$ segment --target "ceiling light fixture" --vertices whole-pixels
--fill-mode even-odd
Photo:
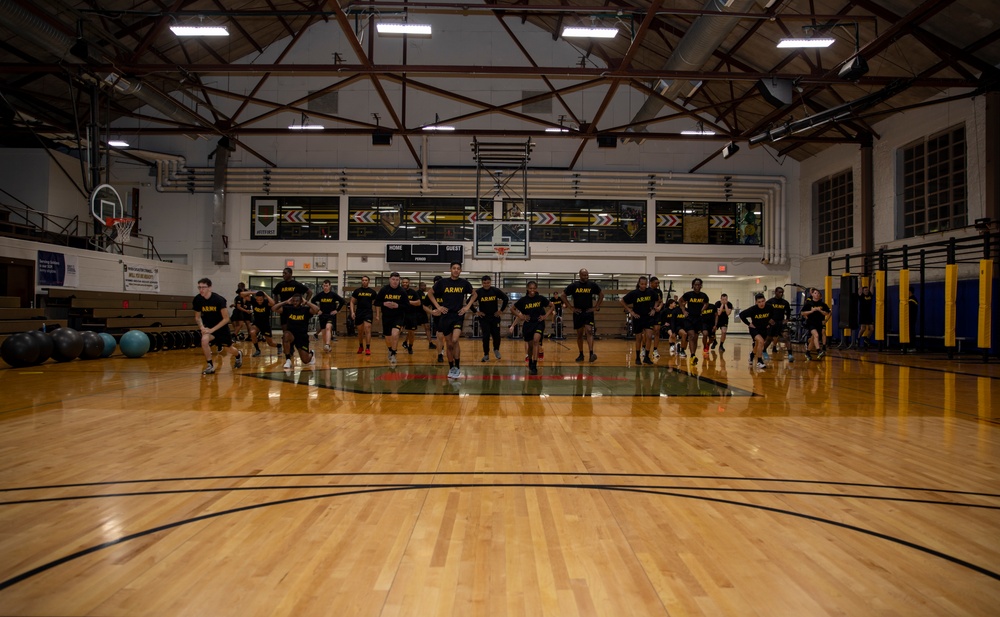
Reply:
[[[130,146],[129,143],[121,139],[113,139],[108,141],[108,145],[112,147],[122,148],[126,148]]]
[[[401,35],[420,36],[432,36],[432,27],[428,24],[416,24],[401,22],[394,23],[382,22],[376,23],[376,29],[379,34]]]
[[[306,115],[307,114],[302,113],[300,123],[298,124],[293,124],[288,126],[288,129],[293,130],[323,130],[326,128],[322,125],[314,124],[310,124]]]
[[[716,135],[715,131],[710,130],[706,130],[704,127],[703,122],[698,122],[695,130],[682,130],[681,133],[683,135],[700,135],[707,136]]]
[[[194,37],[225,37],[230,35],[226,26],[197,24],[187,24],[185,25],[174,25],[170,26],[171,31],[177,36]]]
[[[836,40],[832,38],[782,38],[777,45],[778,48],[823,48],[830,47]]]
[[[619,31],[617,27],[603,27],[591,26],[589,27],[578,26],[574,27],[564,27],[562,34],[562,38],[604,38],[611,39],[616,37]]]

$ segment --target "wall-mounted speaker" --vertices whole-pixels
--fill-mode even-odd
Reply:
[[[613,136],[600,136],[600,135],[596,137],[598,148],[616,148],[617,144],[617,138]]]
[[[372,136],[372,146],[384,146],[391,145],[392,139],[391,133],[374,133]]]

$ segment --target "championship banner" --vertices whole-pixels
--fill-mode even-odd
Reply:
[[[258,199],[254,201],[254,237],[270,236],[277,237],[277,226],[278,212],[277,200],[268,200]]]
[[[152,267],[124,264],[124,291],[128,292],[132,291],[146,293],[159,293],[158,269]]]
[[[78,258],[73,255],[38,250],[37,255],[37,275],[38,285],[44,287],[79,287]]]

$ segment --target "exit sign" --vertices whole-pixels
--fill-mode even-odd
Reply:
[[[719,264],[717,267],[717,272],[720,273],[726,273],[727,271],[727,265],[723,264]]]

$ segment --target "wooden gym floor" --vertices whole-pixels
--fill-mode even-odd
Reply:
[[[202,615],[219,616],[400,615],[809,615],[996,615],[1000,606],[1000,375],[1000,365],[936,356],[835,352],[822,361],[788,363],[782,351],[763,372],[747,368],[747,338],[731,338],[724,354],[713,353],[694,366],[665,355],[654,367],[633,367],[626,341],[599,341],[597,363],[577,365],[575,341],[547,341],[539,377],[527,379],[521,342],[503,341],[503,360],[480,363],[480,341],[463,340],[463,380],[450,384],[425,342],[390,369],[382,340],[373,341],[373,357],[357,356],[355,341],[341,337],[332,354],[319,353],[317,366],[284,372],[275,356],[250,359],[236,372],[227,361],[216,376],[202,377],[203,360],[196,348],[0,372],[0,615]]]

